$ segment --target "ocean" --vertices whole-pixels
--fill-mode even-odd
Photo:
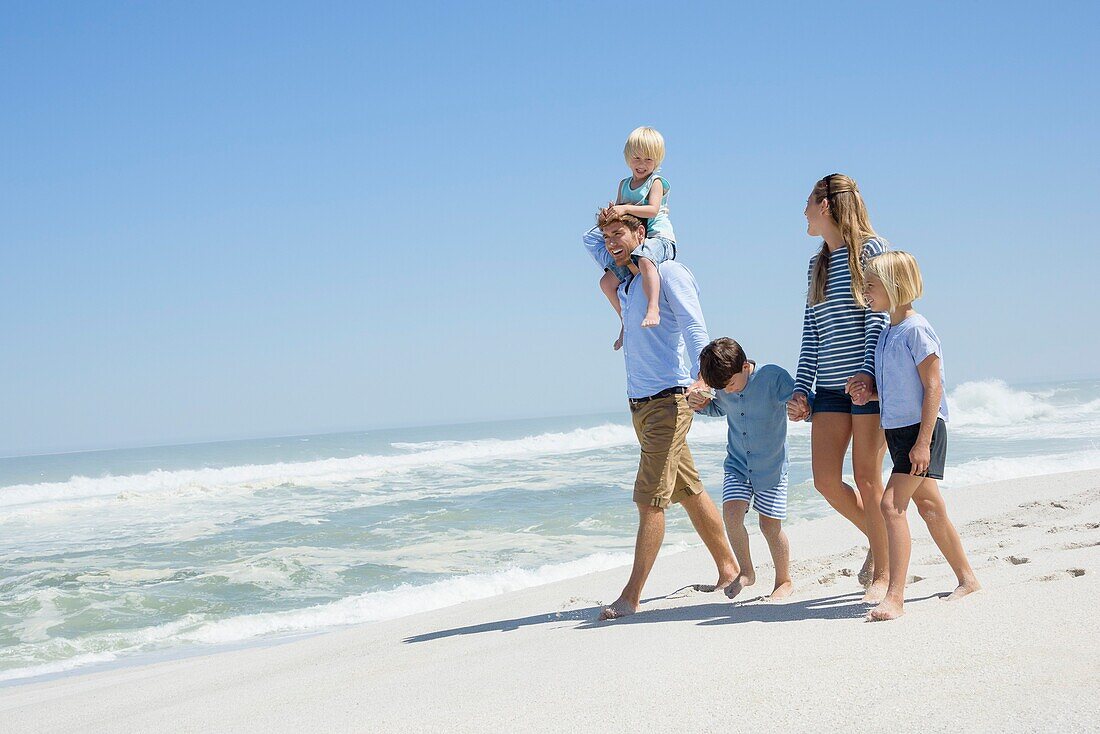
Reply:
[[[21,682],[69,671],[248,644],[393,618],[630,563],[637,522],[631,494],[638,449],[625,407],[615,414],[374,431],[0,459],[0,682]],[[963,383],[949,393],[951,416],[946,495],[950,507],[950,488],[1004,479],[1100,467],[1100,379],[1038,385],[1010,385],[997,381]],[[832,512],[811,486],[808,424],[792,424],[789,534],[793,556],[798,557],[798,523]],[[719,500],[726,426],[722,420],[696,418],[689,441],[710,495]],[[672,510],[663,554],[698,545],[684,512]]]

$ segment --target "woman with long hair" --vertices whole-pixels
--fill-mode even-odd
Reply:
[[[842,174],[831,174],[816,182],[805,207],[808,235],[824,238],[820,250],[810,259],[808,292],[794,397],[787,407],[791,419],[802,420],[811,414],[809,395],[813,395],[811,436],[813,481],[818,492],[869,539],[870,553],[859,578],[866,587],[865,602],[878,603],[885,595],[889,582],[888,546],[884,519],[879,509],[883,494],[882,465],[886,447],[877,401],[855,406],[849,393],[859,384],[873,390],[875,346],[887,319],[869,309],[864,299],[864,267],[869,259],[885,251],[889,244],[875,233],[856,181]],[[856,489],[843,480],[843,464],[850,443],[852,447],[852,462]]]

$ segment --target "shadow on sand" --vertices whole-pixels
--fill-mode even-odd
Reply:
[[[405,638],[404,643],[415,643],[462,635],[511,631],[528,626],[559,623],[578,629],[596,629],[611,625],[626,625],[694,621],[701,625],[722,625],[755,622],[787,622],[805,620],[838,620],[863,618],[871,607],[860,602],[861,591],[845,594],[781,603],[760,602],[761,596],[739,602],[719,601],[661,609],[643,610],[631,616],[611,621],[597,621],[600,606],[491,622],[437,631]],[[948,591],[905,600],[907,605],[935,598],[947,597]],[[666,598],[658,597],[644,600],[642,604]]]

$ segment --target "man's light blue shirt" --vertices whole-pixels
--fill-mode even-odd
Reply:
[[[700,413],[714,417],[725,416],[728,424],[727,455],[724,465],[725,474],[734,476],[760,490],[785,486],[788,469],[788,455],[786,402],[793,396],[795,381],[782,367],[768,364],[755,368],[743,391],[730,393],[718,388],[716,396]]]
[[[620,284],[618,292],[622,312],[624,333],[623,349],[627,375],[627,395],[631,398],[647,397],[673,386],[690,386],[699,373],[699,354],[710,341],[701,308],[697,283],[691,271],[676,261],[667,261],[658,265],[661,281],[659,312],[661,321],[656,327],[642,328],[641,324],[647,310],[648,302],[642,288],[642,278],[636,275]],[[613,261],[597,228],[585,234],[584,243],[591,256],[604,268]],[[690,369],[683,352],[686,345]]]

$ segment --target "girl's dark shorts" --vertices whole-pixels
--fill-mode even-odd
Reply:
[[[908,453],[914,446],[920,430],[920,423],[904,427],[884,430],[889,453],[893,461],[892,474],[910,474],[912,467]],[[928,469],[922,476],[939,480],[943,480],[947,447],[947,432],[946,425],[942,418],[938,418],[933,431],[930,448],[930,461]]]
[[[842,390],[837,390],[825,388],[818,388],[813,397],[812,409],[813,413],[829,412],[850,414],[854,415],[879,414],[879,401],[873,401],[861,406],[853,404],[849,395]]]

